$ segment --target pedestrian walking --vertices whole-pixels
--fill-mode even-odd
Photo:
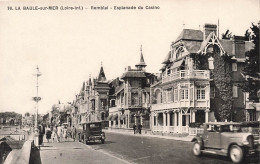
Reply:
[[[136,133],[136,127],[138,127],[134,124],[133,126],[134,134]]]
[[[63,135],[64,141],[67,141],[67,137],[68,135],[67,134],[68,130],[67,132],[67,128],[66,125],[63,129]]]
[[[142,126],[141,124],[138,124],[138,128],[139,134],[141,134]]]
[[[51,135],[52,139],[52,142],[54,142],[55,138],[58,143],[59,141],[58,142],[57,131],[57,127],[55,125],[52,132],[52,137]]]
[[[77,131],[75,127],[73,125],[72,132],[72,138],[74,141],[75,142]]]
[[[58,142],[61,142],[62,140],[62,128],[60,124],[59,124],[57,128],[57,134]]]
[[[47,126],[46,131],[46,138],[48,143],[51,138],[52,132],[50,128],[48,127],[50,126]]]
[[[44,128],[43,124],[40,124],[38,128],[39,128],[39,145],[43,145],[43,137],[45,133],[45,126]]]

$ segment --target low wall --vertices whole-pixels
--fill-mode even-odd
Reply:
[[[31,153],[31,151],[33,144],[33,140],[29,140],[25,142],[21,150],[17,151],[11,151],[7,157],[4,163],[5,164],[29,164],[30,157]]]

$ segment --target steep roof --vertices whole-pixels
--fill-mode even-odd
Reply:
[[[185,41],[184,39],[183,43],[185,47],[189,53],[197,53],[197,52],[200,48],[202,42],[200,41]]]
[[[116,87],[115,91],[115,95],[116,94],[120,92],[124,89],[124,85],[122,83],[121,85]]]
[[[123,74],[121,78],[123,79],[126,78],[135,78],[133,77],[138,78],[145,78],[146,77],[144,72],[142,71],[128,71],[124,73]]]
[[[140,52],[141,50],[140,59],[139,64],[138,62],[135,66],[137,67],[139,66],[146,67],[147,66],[144,60],[144,59],[142,51],[142,47],[141,45],[141,48]]]
[[[102,82],[98,81],[96,84],[96,88],[99,89],[97,88],[108,89],[110,88],[108,82]]]
[[[206,39],[202,42],[199,50],[200,52],[203,51],[204,47],[205,48],[212,37],[213,35],[213,33],[210,33]]]
[[[218,41],[220,41],[220,43],[225,51],[228,55],[232,55],[233,51],[232,53],[233,47],[233,41],[232,40],[222,39]]]
[[[98,77],[98,81],[106,81],[106,77],[103,69],[103,66],[101,66],[100,72]]]
[[[183,29],[183,30],[180,35],[179,35],[175,41],[176,42],[180,40],[188,40],[199,41],[203,41],[203,32],[201,30],[187,29]]]
[[[171,52],[169,51],[162,63],[162,64],[166,64],[170,62],[171,54]]]

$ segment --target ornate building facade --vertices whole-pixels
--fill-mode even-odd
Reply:
[[[80,92],[76,97],[76,105],[78,109],[78,110],[77,114],[73,114],[78,118],[78,123],[92,122],[99,121],[105,121],[106,119],[106,113],[108,113],[108,98],[109,88],[110,90],[104,71],[103,66],[101,66],[100,72],[98,76],[98,78],[94,79],[89,78],[89,80],[85,83],[84,81],[82,88]]]
[[[241,72],[243,68],[243,62],[245,59],[245,52],[252,48],[252,42],[245,42],[242,37],[235,36],[230,40],[221,40],[216,36],[217,26],[212,24],[204,24],[204,31],[189,29],[184,29],[176,40],[172,42],[170,51],[163,62],[162,73],[162,79],[157,83],[151,86],[152,102],[151,109],[152,131],[166,133],[189,133],[189,123],[196,122],[201,123],[211,121],[216,121],[215,115],[217,114],[212,111],[217,111],[217,109],[213,110],[217,104],[219,88],[215,84],[213,76],[217,66],[216,58],[220,56],[227,56],[231,59],[224,65],[232,67],[231,74],[231,78],[233,99],[231,120],[235,121],[242,120],[246,108],[245,103],[244,94],[239,87],[239,83],[241,83],[245,80],[241,77]]]
[[[150,116],[149,118],[150,110],[150,85],[155,81],[155,75],[152,74],[145,71],[146,64],[143,57],[142,49],[141,48],[140,62],[135,65],[136,69],[133,69],[129,66],[125,71],[121,77],[114,80],[110,83],[111,88],[110,103],[109,114],[108,118],[110,127],[119,128],[132,128],[134,124],[141,124],[145,128],[150,128]]]

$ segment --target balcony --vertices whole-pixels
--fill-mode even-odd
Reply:
[[[181,100],[174,102],[166,102],[162,103],[154,104],[151,105],[151,110],[154,111],[159,110],[163,110],[177,108],[188,108],[192,107],[203,108],[209,108],[210,106],[210,101],[205,99],[206,100]]]
[[[210,72],[207,70],[182,70],[171,74],[162,76],[162,83],[165,83],[170,82],[175,80],[186,79],[196,79],[209,80],[210,78]]]
[[[169,102],[171,103],[166,103],[152,104],[152,108],[151,109],[152,111],[161,110],[167,109],[178,108],[179,107],[179,103],[173,102]]]

